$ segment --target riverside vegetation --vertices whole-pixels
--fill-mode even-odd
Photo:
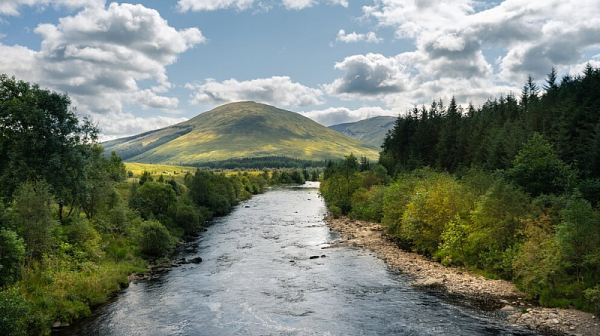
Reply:
[[[455,265],[489,277],[513,280],[519,288],[544,306],[576,308],[600,314],[600,70],[588,65],[581,77],[564,77],[558,84],[554,70],[549,74],[543,93],[531,79],[524,87],[520,99],[510,95],[489,101],[478,109],[470,105],[465,111],[452,100],[447,107],[440,101],[415,109],[396,120],[395,127],[387,134],[377,166],[371,165],[365,157],[358,161],[352,154],[342,161],[328,163],[320,190],[333,216],[347,215],[353,218],[381,223],[401,247],[431,256],[445,265]]]
[[[227,214],[236,203],[262,191],[267,184],[304,183],[305,179],[318,179],[318,170],[274,170],[255,173],[240,172],[229,174],[200,170],[167,176],[155,175],[145,171],[138,175],[127,171],[120,157],[113,152],[107,158],[97,142],[97,129],[86,120],[79,120],[71,108],[69,97],[2,75],[0,83],[0,335],[47,335],[56,321],[66,324],[73,320],[90,314],[92,307],[103,302],[113,293],[128,284],[130,273],[146,273],[148,263],[160,263],[171,255],[177,242],[185,235],[197,232],[213,217]]]

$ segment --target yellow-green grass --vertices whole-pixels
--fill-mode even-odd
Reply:
[[[149,172],[152,175],[168,175],[166,176],[184,174],[188,172],[192,172],[196,171],[197,167],[183,166],[179,166],[159,164],[152,164],[132,162],[125,162],[126,169],[133,172],[134,176],[139,176],[145,171]]]

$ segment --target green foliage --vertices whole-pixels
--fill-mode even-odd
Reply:
[[[556,281],[561,277],[561,269],[559,252],[559,248],[552,231],[553,224],[551,218],[548,214],[542,214],[539,218],[526,220],[523,234],[528,238],[521,246],[518,254],[513,263],[515,277],[520,288],[524,290],[533,297],[540,297],[550,294],[554,294]]]
[[[385,187],[381,185],[374,185],[368,190],[361,188],[354,192],[351,199],[351,210],[349,214],[351,217],[374,222],[381,222],[383,215],[383,202],[385,191]]]
[[[571,272],[575,277],[577,285],[581,286],[592,281],[600,281],[600,274],[597,273],[600,268],[600,219],[591,206],[588,201],[584,200],[577,191],[569,201],[566,208],[563,213],[563,221],[556,229],[556,237],[562,261],[567,272]]]
[[[471,209],[458,182],[446,174],[438,174],[431,179],[418,181],[410,197],[402,218],[401,227],[399,233],[400,237],[408,241],[412,242],[417,250],[426,252],[433,255],[437,250],[441,242],[441,237],[447,223],[461,215],[466,216]]]
[[[139,211],[142,216],[147,219],[150,218],[158,218],[159,215],[163,214],[167,214],[168,211],[177,201],[175,192],[171,185],[158,182],[145,182],[134,195],[133,192],[130,201],[130,206]]]
[[[358,173],[358,161],[351,153],[346,159],[338,163],[330,162],[324,173],[327,178],[321,184],[320,189],[321,193],[328,204],[338,207],[341,210],[342,214],[348,214],[351,209],[351,198],[353,194],[360,186],[360,176]]]
[[[50,186],[60,206],[73,200],[85,186],[86,164],[91,155],[90,145],[96,138],[97,129],[86,120],[80,121],[70,106],[71,102],[67,95],[41,89],[37,86],[0,75],[0,195],[10,200],[14,192],[20,184],[29,180],[44,179]]]
[[[25,256],[25,247],[22,239],[12,230],[2,228],[4,229],[0,229],[0,288],[13,283],[19,279]]]
[[[164,225],[157,221],[153,220],[143,222],[139,229],[139,234],[138,241],[143,254],[150,257],[162,257],[171,253],[173,249],[173,239]]]
[[[125,180],[127,176],[126,168],[121,158],[117,155],[115,151],[112,151],[109,159],[107,162],[107,168],[108,174],[111,179],[116,182],[121,182]]]
[[[26,322],[27,315],[29,311],[29,307],[25,299],[19,292],[19,288],[7,288],[7,289],[0,291],[0,334],[10,336],[27,335]]]
[[[569,190],[572,185],[575,178],[574,172],[557,156],[549,142],[545,140],[541,134],[535,133],[530,141],[524,144],[523,148],[517,155],[513,163],[513,167],[507,172],[511,179],[524,188],[524,190],[534,196],[553,193],[558,194]]]
[[[139,181],[139,185],[141,186],[145,184],[147,182],[151,182],[154,180],[150,173],[151,172],[145,171],[144,170],[140,177]]]
[[[474,265],[489,272],[495,273],[508,279],[512,274],[512,261],[514,245],[520,241],[520,233],[523,228],[523,220],[528,214],[530,201],[526,195],[515,187],[499,178],[490,188],[486,194],[481,197],[471,215],[472,224],[474,229],[468,238],[469,249]]]
[[[177,207],[176,214],[176,224],[180,227],[188,234],[198,231],[202,226],[203,219],[201,218],[199,213],[193,206],[181,204]]]
[[[596,285],[595,287],[586,289],[584,292],[585,298],[589,301],[597,315],[600,315],[600,285]]]
[[[59,224],[52,218],[52,199],[47,184],[43,182],[25,182],[17,190],[15,194],[14,208],[14,221],[19,233],[24,239],[27,249],[27,256],[32,259],[41,260],[44,253],[48,253],[56,244],[56,230]]]
[[[342,212],[340,208],[334,205],[330,205],[332,206],[329,206],[329,212],[332,217],[336,219],[342,216]]]

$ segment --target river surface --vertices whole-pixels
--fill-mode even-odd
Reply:
[[[329,229],[323,219],[326,209],[314,182],[300,187],[286,187],[274,188],[239,205],[230,215],[217,219],[191,246],[197,246],[193,252],[182,252],[182,258],[203,257],[203,263],[185,265],[150,280],[131,285],[110,302],[97,310],[94,315],[55,335],[145,335],[516,335],[536,335],[530,332],[505,324],[470,306],[457,304],[446,298],[412,288],[408,277],[390,271],[383,262],[364,249],[346,247],[322,249],[340,236]]]

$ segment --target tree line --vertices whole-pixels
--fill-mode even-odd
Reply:
[[[429,255],[444,264],[462,267],[491,277],[513,280],[520,289],[546,306],[574,307],[600,313],[600,109],[600,70],[588,65],[581,76],[566,76],[558,83],[554,69],[549,74],[543,91],[529,78],[519,98],[512,95],[491,100],[477,108],[471,105],[464,109],[452,99],[446,108],[442,101],[433,102],[430,107],[415,108],[408,114],[398,117],[394,128],[387,134],[377,166],[350,155],[343,161],[329,163],[324,172],[321,191],[333,216],[346,215],[355,218],[382,223],[403,248]]]

